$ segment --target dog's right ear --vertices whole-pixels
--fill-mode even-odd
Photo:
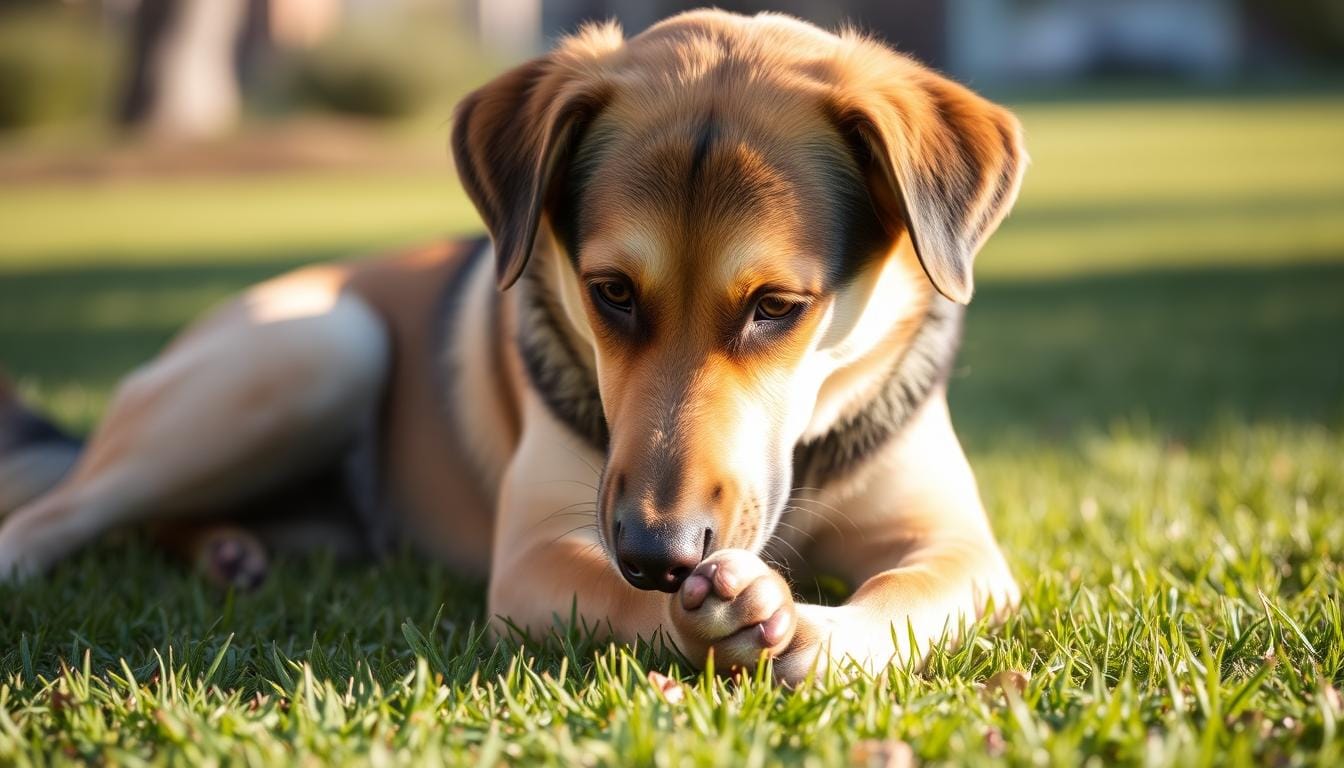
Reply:
[[[569,159],[579,135],[605,103],[609,90],[605,64],[624,44],[619,28],[611,24],[588,27],[560,42],[554,51],[516,67],[463,98],[455,110],[451,145],[460,180],[490,232],[496,249],[498,285],[505,290],[519,279],[531,253],[550,188]]]

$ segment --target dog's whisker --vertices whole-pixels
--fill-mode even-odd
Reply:
[[[534,521],[528,528],[532,529],[545,524],[555,519],[568,516],[595,516],[597,510],[594,502],[576,502],[558,508]]]
[[[597,508],[595,502],[589,501],[580,501],[559,508],[547,516],[548,518],[559,513],[571,513],[571,510],[578,510],[582,512],[592,511],[595,512]]]
[[[792,490],[789,495],[792,500],[799,501],[806,501],[823,507],[832,511],[841,512],[837,507],[814,497],[804,495],[800,496],[799,493],[818,492],[824,492],[820,489],[808,488],[798,488]]]
[[[833,505],[811,496],[803,495],[801,496],[797,494],[816,493],[824,493],[825,489],[810,487],[799,487],[790,491],[789,495],[792,500],[799,501],[806,501],[843,515],[844,514],[840,509]]]
[[[836,533],[840,533],[840,527],[836,525],[831,516],[822,511],[811,510],[807,507],[800,507],[797,503],[799,499],[789,499],[789,504],[785,507],[785,511],[794,512],[801,512],[806,515],[811,515],[832,526]]]
[[[600,541],[591,543],[579,551],[577,557],[582,558],[587,557],[593,550],[597,550],[603,553],[609,561],[610,557],[610,553]]]
[[[565,517],[576,517],[593,518],[595,510],[575,510],[573,511],[560,511],[554,512],[537,521],[534,525],[540,525],[555,519]]]
[[[589,505],[587,509],[562,509],[551,513],[546,518],[568,516],[589,515],[596,511],[595,507]]]
[[[587,530],[591,530],[596,534],[596,528],[595,524],[585,524],[570,529],[558,535],[549,542],[549,545],[553,545],[566,538],[580,531]]]
[[[791,524],[781,519],[775,524],[778,526],[782,526],[793,531],[804,538],[809,542],[816,540],[813,534],[797,526]],[[789,507],[785,507],[786,511],[790,509]]]
[[[829,526],[839,537],[844,538],[845,534],[838,524],[827,515],[811,510],[790,504],[785,507],[785,512],[796,512],[808,514],[813,518],[818,519]],[[781,518],[780,524],[785,524]]]
[[[558,479],[530,481],[532,482],[522,484],[535,487],[536,486],[549,484],[568,483],[575,484],[592,490],[596,493],[600,491],[597,487],[589,483],[583,481],[570,478],[562,478]]]
[[[807,502],[810,504],[817,504],[817,506],[833,512],[843,518],[848,519],[850,516],[834,504],[830,504],[820,499],[815,499],[810,496],[797,496],[801,492],[816,491],[816,488],[796,488],[796,490],[789,492],[789,499],[793,502]]]
[[[806,562],[806,559],[799,550],[785,539],[777,535],[772,535],[767,541],[767,546],[777,542],[777,543],[786,547],[798,558],[798,563]],[[787,570],[787,566],[784,568]]]
[[[805,502],[812,504],[817,505],[839,517],[851,527],[857,530],[859,527],[846,512],[834,506],[816,499],[805,497],[791,496],[790,501],[794,504]],[[797,509],[822,518],[830,521],[829,516],[812,509],[797,507]],[[831,521],[833,525],[835,521]]]
[[[790,564],[776,557],[767,554],[762,556],[762,561],[776,571],[787,580],[792,580],[791,568]]]
[[[592,472],[595,478],[601,479],[602,472],[596,467],[586,458],[581,453],[577,451],[570,445],[566,443],[560,443],[563,448],[580,461]]]

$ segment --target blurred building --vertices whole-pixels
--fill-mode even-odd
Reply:
[[[958,77],[981,84],[1068,81],[1108,75],[1173,77],[1205,82],[1225,81],[1268,59],[1286,60],[1294,57],[1293,35],[1301,36],[1303,31],[1266,29],[1275,21],[1294,16],[1298,21],[1337,16],[1343,0],[925,0],[720,0],[715,6],[739,12],[780,11],[832,27],[848,23],[882,37],[894,46]],[[662,18],[706,3],[681,0],[474,0],[483,44],[514,52],[542,50],[547,42],[588,20],[616,18],[631,35]]]
[[[258,96],[376,117],[407,113],[438,70],[469,71],[471,62],[487,62],[486,70],[542,52],[558,37],[589,21],[617,19],[629,36],[683,10],[709,4],[746,14],[775,10],[833,28],[851,24],[978,88],[1056,86],[1108,77],[1216,84],[1271,74],[1293,75],[1317,64],[1344,70],[1344,0],[58,0],[0,0],[0,14],[13,10],[84,11],[125,43],[127,66],[120,71],[120,117],[126,126],[165,139],[208,138],[231,130]],[[30,55],[55,73],[60,56],[35,50]],[[46,86],[27,88],[40,95]]]
[[[1068,80],[1104,72],[1177,74],[1209,80],[1235,74],[1242,54],[1239,6],[1230,0],[784,0],[768,2],[727,0],[718,6],[749,13],[775,9],[831,26],[848,22],[879,35],[897,47],[959,77],[977,82],[1031,79]],[[618,17],[631,32],[672,13],[699,4],[670,0],[534,0],[543,6],[544,36],[552,37],[588,18]]]
[[[444,10],[474,31],[481,46],[502,59],[518,59],[543,51],[555,38],[593,20],[617,19],[629,35],[677,12],[706,5],[744,13],[775,11],[798,16],[831,28],[851,23],[957,78],[983,85],[1002,83],[1060,83],[1104,76],[1153,76],[1211,83],[1230,80],[1266,64],[1298,64],[1312,37],[1337,54],[1344,48],[1344,0],[209,0],[227,5],[241,3],[268,9],[268,34],[273,44],[296,46],[315,44],[343,23],[352,23],[417,7]],[[191,6],[197,0],[102,0],[109,5],[132,5],[149,2]]]
[[[943,4],[948,34],[948,68],[961,77],[976,80],[1067,80],[1099,75],[1126,74],[1176,76],[1207,81],[1224,80],[1236,76],[1244,56],[1241,6],[1227,0],[1126,0],[1122,2],[1099,2],[1095,0],[950,0]]]

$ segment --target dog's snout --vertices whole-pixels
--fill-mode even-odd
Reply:
[[[615,551],[620,571],[629,583],[639,589],[675,592],[712,547],[713,525],[704,521],[686,522],[657,521],[649,523],[632,516],[616,523],[614,531]]]

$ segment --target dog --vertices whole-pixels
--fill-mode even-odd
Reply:
[[[487,583],[490,616],[535,633],[572,614],[624,641],[661,633],[694,663],[741,669],[768,657],[781,682],[846,664],[877,672],[893,661],[917,663],[970,620],[1012,609],[1020,593],[988,523],[972,472],[952,428],[945,393],[973,283],[972,259],[1014,204],[1027,162],[1019,122],[1006,110],[855,31],[830,32],[784,15],[690,11],[627,40],[614,24],[589,26],[467,96],[456,109],[450,144],[461,181],[489,231],[489,239],[433,245],[368,261],[314,265],[260,284],[206,315],[120,384],[103,421],[82,446],[7,395],[2,420],[0,571],[30,578],[107,529],[154,520],[212,557],[225,580],[265,567],[255,541],[282,547],[328,544],[380,551],[403,542]],[[792,589],[820,574],[836,575],[854,590],[840,605],[802,603]]]

